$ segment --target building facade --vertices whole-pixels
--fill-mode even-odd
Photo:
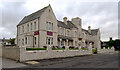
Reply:
[[[17,26],[17,36],[16,40],[17,42],[17,46],[22,47],[22,46],[29,47],[35,47],[37,48],[45,46],[58,46],[60,48],[64,46],[66,47],[70,46],[79,47],[86,47],[88,48],[90,44],[91,43],[94,48],[100,48],[100,30],[98,29],[91,29],[90,25],[89,27],[88,25],[88,30],[82,28],[82,22],[81,18],[77,17],[76,18],[72,18],[71,21],[67,20],[67,17],[64,17],[62,21],[57,20],[52,9],[50,5],[36,12],[24,17]]]

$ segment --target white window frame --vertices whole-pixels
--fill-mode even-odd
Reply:
[[[75,46],[79,46],[77,45],[78,43],[76,40],[75,42]]]
[[[33,24],[31,22],[31,32],[33,29]]]
[[[53,45],[53,37],[46,37],[46,44],[49,45]]]
[[[68,29],[67,34],[67,36],[70,36],[70,31]]]
[[[37,37],[34,37],[34,44],[37,45]]]
[[[75,31],[75,37],[77,37],[77,31]]]
[[[24,26],[22,26],[22,31],[24,34]]]
[[[36,30],[36,22],[34,22],[34,30]]]
[[[27,24],[27,32],[29,32],[29,24]]]
[[[51,31],[53,31],[53,23],[47,21],[46,24],[46,30]]]
[[[25,37],[25,43],[27,46],[27,37]]]

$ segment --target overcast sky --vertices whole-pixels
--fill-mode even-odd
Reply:
[[[88,26],[91,26],[92,30],[93,29],[99,28],[101,32],[101,40],[104,41],[109,40],[109,37],[113,37],[113,39],[117,39],[118,37],[118,2],[114,1],[101,2],[95,1],[91,2],[85,1],[87,2],[82,2],[79,0],[53,0],[25,0],[27,1],[18,2],[14,1],[10,2],[6,1],[4,2],[0,2],[0,9],[2,9],[2,16],[0,16],[2,19],[2,23],[0,23],[0,38],[4,38],[2,37],[9,38],[16,37],[17,29],[16,30],[16,25],[21,21],[23,17],[28,15],[38,10],[39,10],[44,7],[49,5],[49,4],[51,5],[55,15],[57,19],[62,21],[63,17],[67,16],[68,20],[71,20],[71,18],[80,17],[82,20],[82,28],[87,29],[88,29]]]

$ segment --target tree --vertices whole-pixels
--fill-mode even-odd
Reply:
[[[12,45],[16,44],[15,43],[14,40],[15,42],[15,38],[10,38],[8,42]]]
[[[114,46],[115,50],[120,50],[120,40],[118,39],[114,40],[111,40],[107,42],[106,47],[106,48]]]
[[[110,47],[115,46],[115,41],[114,40],[110,40],[108,43],[109,48]]]

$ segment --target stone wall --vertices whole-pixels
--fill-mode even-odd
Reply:
[[[2,46],[0,46],[0,58],[2,55]]]
[[[11,59],[18,61],[20,58],[20,48],[18,47],[13,46],[11,47],[12,46],[8,46],[6,47],[2,47],[2,57],[8,58]]]
[[[53,58],[66,57],[75,56],[84,55],[88,55],[92,54],[92,50],[88,49],[90,50],[79,50],[81,49],[77,50],[70,50],[67,48],[64,50],[52,50],[50,47],[46,50],[32,51],[26,51],[24,47],[22,49],[21,47],[20,59],[21,63],[23,61],[32,60],[45,59]]]
[[[64,50],[52,50],[51,47],[48,47],[47,50],[38,50],[30,51],[26,51],[26,49],[27,48],[23,47],[18,48],[20,47],[13,47],[9,46],[11,47],[5,47],[1,48],[3,49],[2,53],[3,51],[2,55],[3,53],[3,57],[12,59],[18,61],[19,59],[20,62],[29,60],[33,60],[46,59],[53,58],[66,57],[75,56],[84,55],[88,55],[92,54],[92,50],[90,47],[89,50],[81,50],[81,48],[80,48],[77,50],[69,50],[69,48],[67,48]]]
[[[114,52],[115,50],[113,46],[110,50],[110,48],[106,49],[105,48],[101,49],[98,50],[98,53],[105,53]]]

